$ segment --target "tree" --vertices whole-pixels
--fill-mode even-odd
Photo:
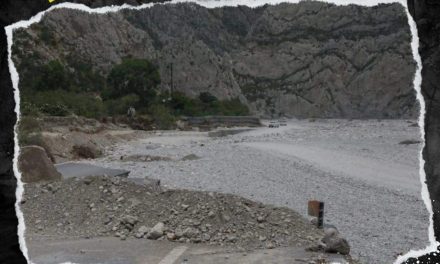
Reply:
[[[204,103],[210,104],[211,103],[218,101],[218,99],[213,95],[209,92],[201,92],[199,95],[199,99]]]
[[[38,91],[59,90],[57,89],[69,90],[71,86],[71,78],[66,70],[64,66],[59,60],[54,60],[41,67],[41,73],[37,80],[35,89]]]
[[[160,76],[157,67],[147,60],[143,59],[125,59],[119,64],[113,67],[108,77],[107,88],[103,95],[105,99],[116,99],[124,96],[128,94],[134,94],[139,96],[140,104],[144,107],[148,106],[153,101],[156,96],[156,88],[159,83],[160,85]]]

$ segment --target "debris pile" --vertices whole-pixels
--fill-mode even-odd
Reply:
[[[218,245],[232,245],[246,249],[265,248],[273,248],[281,246],[296,246],[305,247],[315,245],[324,234],[297,213],[290,209],[270,206],[232,195],[209,192],[202,192],[183,190],[165,190],[152,185],[136,184],[129,179],[98,176],[100,177],[73,178],[56,182],[27,184],[21,207],[25,217],[27,232],[48,235],[61,235],[81,237],[116,236],[123,240],[129,237],[141,239],[167,240],[179,242],[204,243]]]

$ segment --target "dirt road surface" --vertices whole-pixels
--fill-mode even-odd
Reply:
[[[308,252],[301,248],[294,248],[290,247],[264,250],[242,251],[232,248],[218,247],[193,244],[182,244],[163,241],[157,241],[133,239],[128,239],[122,242],[118,239],[113,237],[105,237],[90,239],[79,239],[59,237],[43,237],[33,236],[29,241],[30,255],[34,263],[55,264],[66,262],[89,264],[103,263],[110,264],[208,264],[257,264],[261,263],[296,264],[300,264],[307,263],[314,260],[324,259],[342,264],[347,263],[343,258],[335,254],[327,254]]]

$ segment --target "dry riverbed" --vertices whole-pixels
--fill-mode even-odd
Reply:
[[[235,194],[267,204],[288,207],[306,216],[306,207],[308,199],[318,199],[325,202],[325,220],[327,224],[335,225],[351,244],[353,255],[365,263],[391,263],[398,254],[424,247],[428,242],[428,213],[421,199],[420,192],[421,186],[418,173],[420,144],[419,130],[415,121],[395,120],[352,120],[317,120],[313,122],[306,120],[291,120],[287,126],[273,129],[261,128],[223,137],[210,137],[208,132],[187,132],[173,131],[161,132],[107,148],[105,157],[92,161],[97,164],[130,170],[130,177],[160,179],[162,184],[170,188],[186,189]]]

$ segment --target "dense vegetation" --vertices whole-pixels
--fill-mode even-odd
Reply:
[[[170,93],[164,92],[160,93],[158,89],[161,79],[157,67],[146,59],[125,58],[120,64],[114,65],[109,74],[105,76],[93,70],[90,63],[79,62],[72,58],[67,58],[65,62],[54,60],[40,66],[27,62],[19,66],[20,75],[21,109],[23,115],[41,115],[64,116],[73,114],[91,118],[100,118],[106,116],[126,115],[128,107],[134,107],[139,115],[146,115],[152,117],[159,127],[170,127],[179,116],[228,115],[245,115],[249,113],[248,108],[237,99],[221,101],[211,94],[206,92],[202,93],[196,98],[190,98],[179,92]]]

